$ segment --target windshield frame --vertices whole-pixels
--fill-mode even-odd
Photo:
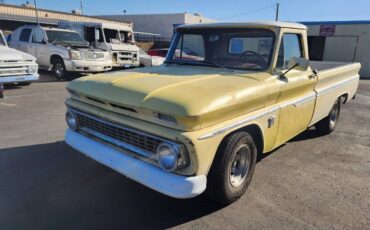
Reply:
[[[237,27],[233,28],[206,28],[202,30],[207,30],[207,32],[199,33],[202,29],[189,29],[185,28],[177,29],[175,33],[165,60],[164,63],[169,64],[191,65],[196,66],[201,66],[217,68],[222,68],[221,66],[213,65],[211,64],[210,60],[206,58],[202,61],[188,60],[184,59],[178,60],[173,59],[179,42],[183,34],[198,34],[202,35],[204,41],[206,42],[205,35],[209,34],[215,31],[224,30],[228,32],[228,33],[233,30],[239,30],[251,31],[255,30],[262,31],[266,31],[272,35],[272,39],[270,51],[267,65],[263,68],[259,69],[253,68],[241,68],[229,66],[223,66],[226,68],[231,70],[252,71],[256,71],[261,72],[266,71],[271,68],[277,43],[277,35],[275,30],[264,28],[251,28],[253,27],[245,28],[240,28]],[[207,46],[205,42],[204,43],[205,54],[206,52]],[[223,63],[217,63],[221,65]]]
[[[79,33],[72,31],[65,31],[49,30],[45,30],[45,33],[47,37],[47,41],[50,43],[65,44],[73,46],[78,46],[89,47],[89,42],[84,39]],[[51,40],[48,33],[65,33],[76,34],[77,36],[77,37],[81,38],[81,42],[80,43],[72,41],[60,40]],[[82,43],[83,41],[84,43],[84,44]]]
[[[0,30],[0,46],[5,46],[6,48],[7,44],[7,41],[6,41],[4,36],[2,32]]]

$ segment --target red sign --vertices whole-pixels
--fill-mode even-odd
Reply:
[[[322,36],[333,36],[335,35],[336,25],[321,25],[320,28],[319,35]]]

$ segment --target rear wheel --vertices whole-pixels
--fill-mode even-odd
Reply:
[[[246,132],[239,132],[231,135],[224,140],[217,153],[208,176],[207,193],[210,198],[222,203],[226,204],[234,202],[242,196],[246,190],[250,182],[254,172],[257,155],[257,148],[251,135]]]
[[[328,134],[332,132],[335,128],[337,124],[340,113],[341,103],[341,98],[337,98],[328,116],[323,119],[316,124],[315,126],[317,131],[322,134]]]
[[[59,57],[52,59],[53,70],[54,74],[58,80],[59,80],[65,77],[67,73],[63,60]]]

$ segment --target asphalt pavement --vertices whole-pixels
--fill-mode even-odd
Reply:
[[[26,87],[6,87],[5,98],[0,100],[0,229],[159,229],[168,228],[191,229],[370,229],[370,81],[361,81],[356,99],[343,106],[338,126],[332,134],[325,136],[320,136],[312,129],[306,131],[283,146],[265,156],[257,165],[253,179],[246,193],[239,201],[227,206],[219,205],[202,196],[188,200],[179,200],[170,198],[153,191],[86,157],[67,146],[64,142],[64,133],[66,126],[64,117],[65,109],[64,101],[67,96],[65,88],[67,81],[57,81],[48,73],[42,72],[41,81]]]

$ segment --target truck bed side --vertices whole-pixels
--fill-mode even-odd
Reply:
[[[355,95],[359,82],[359,71],[362,66],[358,63],[351,63],[329,62],[311,62],[312,69],[316,69],[318,72],[317,76],[318,80],[315,90],[317,94],[315,109],[312,120],[311,121],[310,126],[314,124],[322,119],[328,115],[336,99],[341,96],[345,96],[346,100],[350,100]]]

